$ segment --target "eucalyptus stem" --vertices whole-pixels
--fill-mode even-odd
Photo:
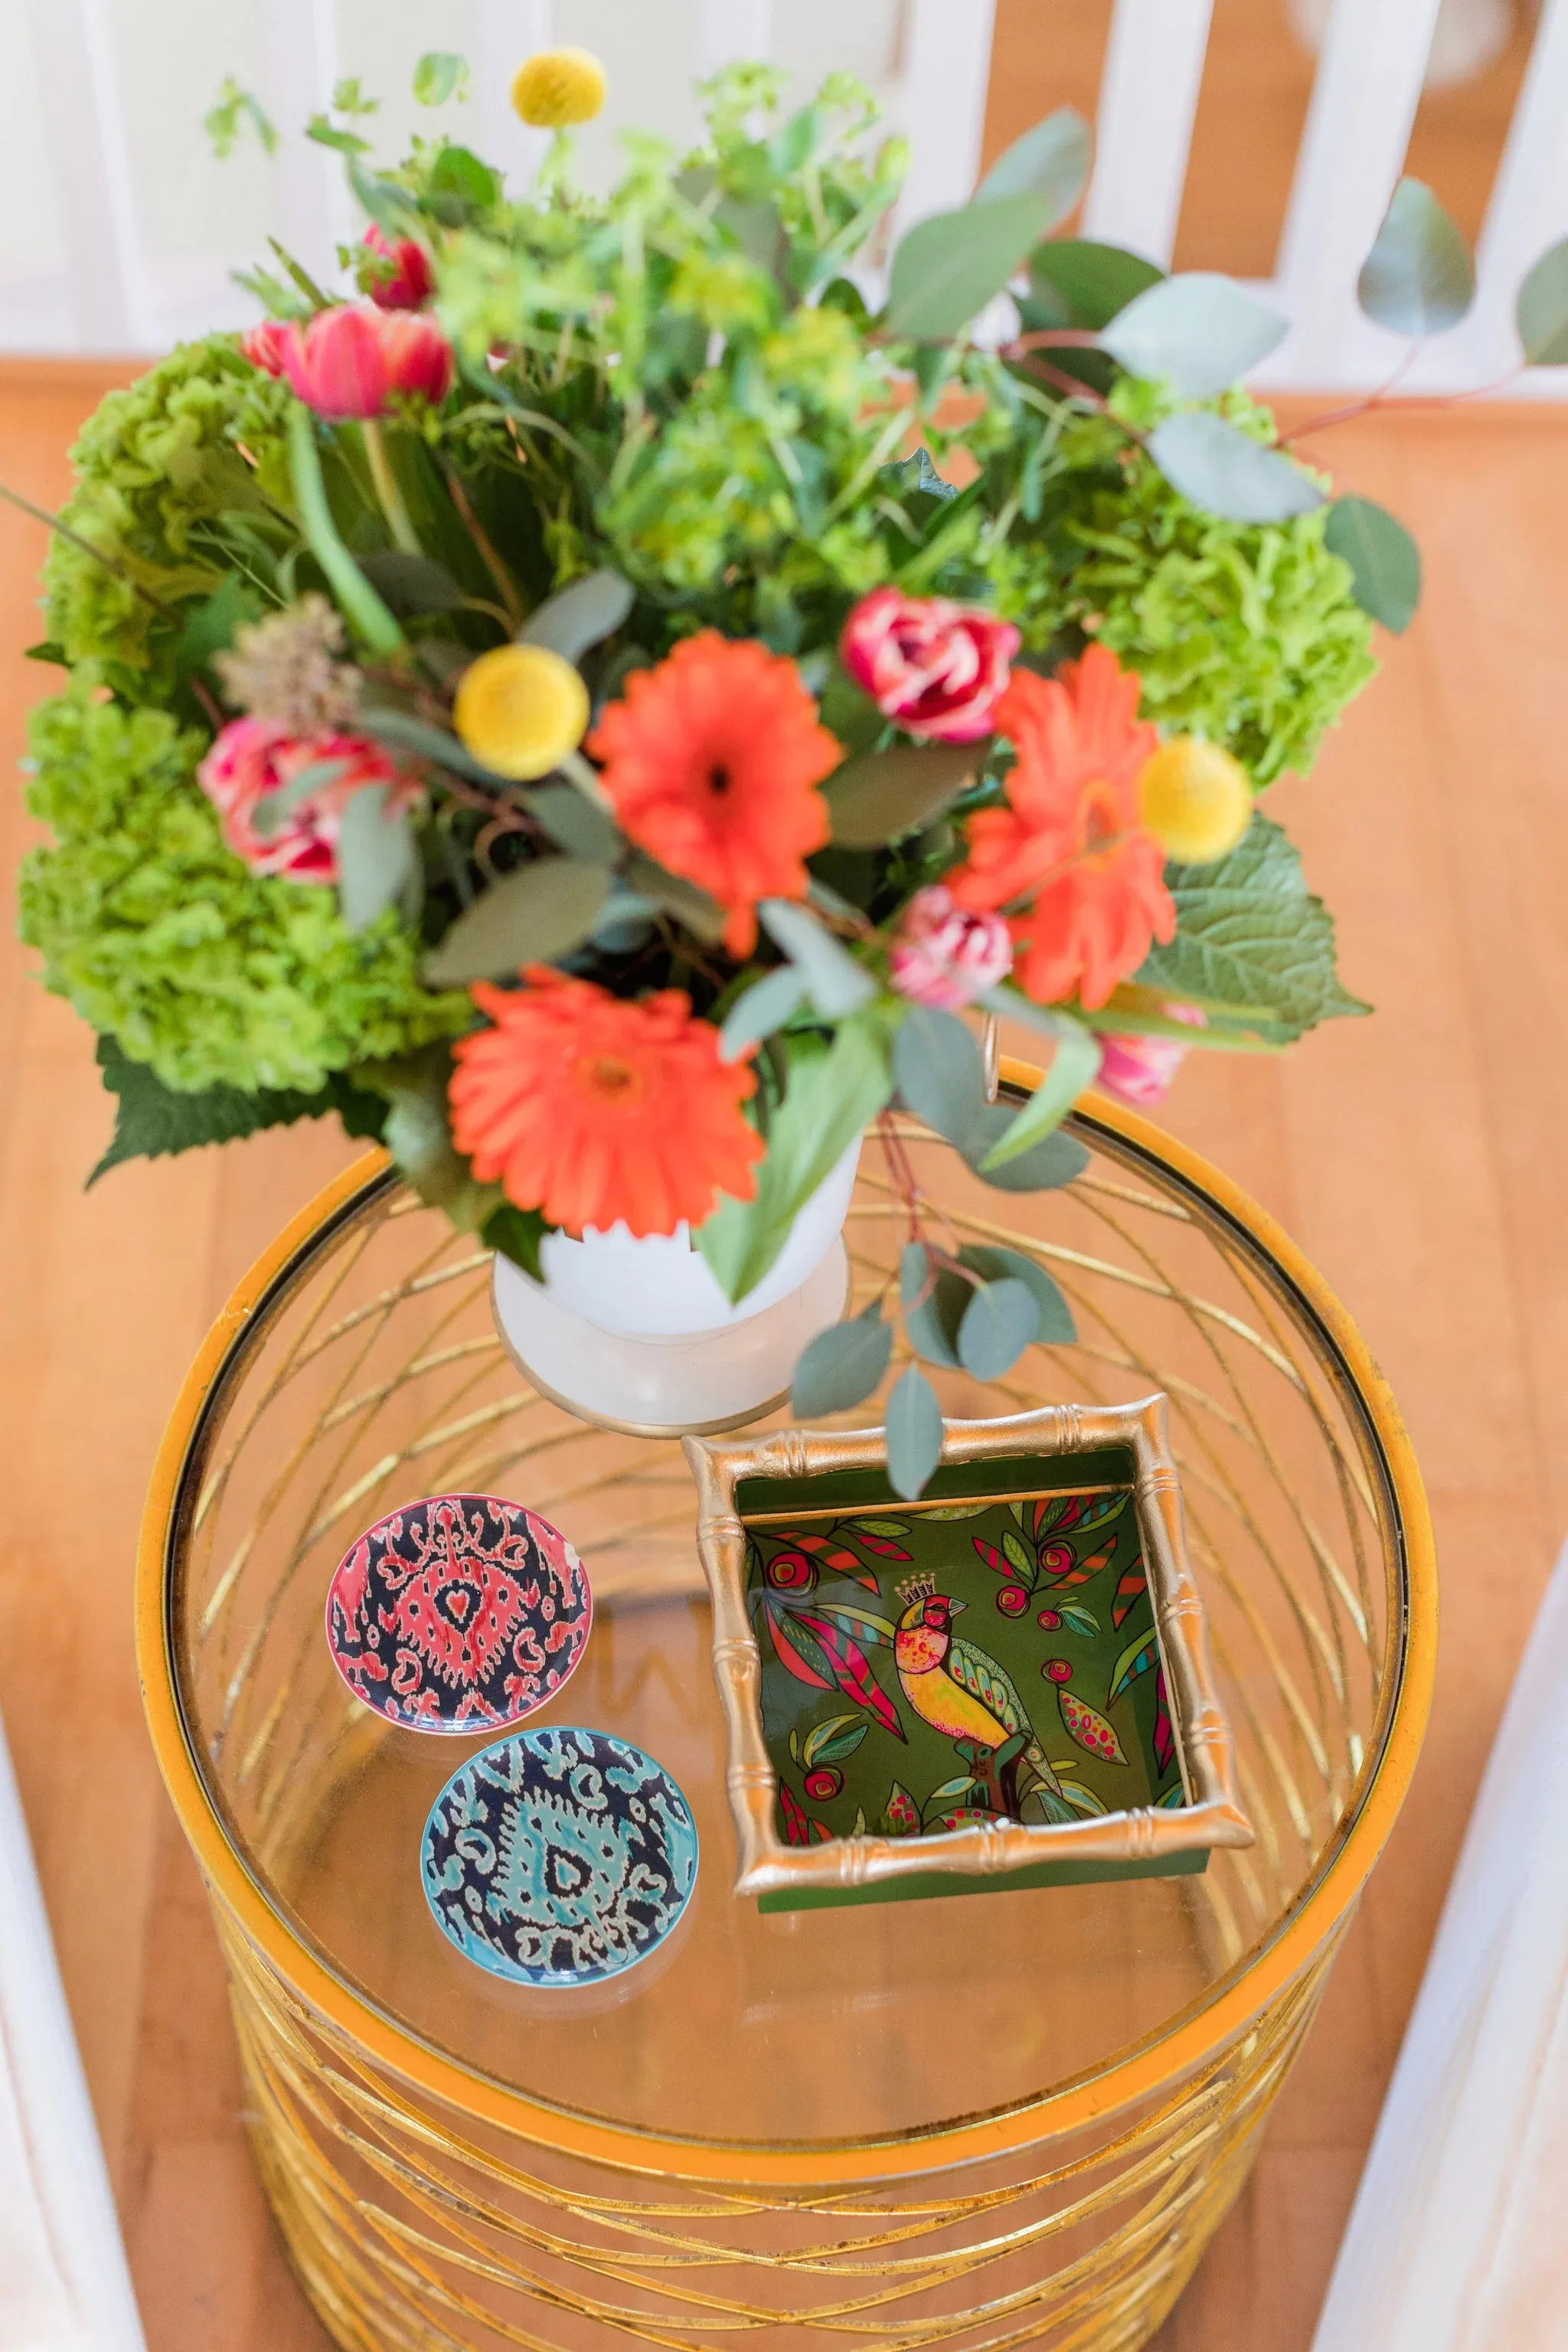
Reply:
[[[421,557],[424,552],[411,520],[387,451],[384,435],[379,419],[366,417],[362,424],[363,439],[375,491],[396,547],[405,553]]]
[[[405,639],[392,614],[355,562],[339,534],[327,499],[311,414],[302,403],[296,402],[289,415],[289,426],[292,477],[303,531],[343,611],[364,642],[378,655],[394,656],[405,650]]]

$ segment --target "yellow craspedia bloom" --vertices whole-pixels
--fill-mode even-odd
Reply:
[[[483,654],[464,672],[455,697],[454,723],[457,734],[474,757],[498,774],[523,782],[542,777],[580,743],[590,717],[587,688],[576,668],[556,653],[541,646],[513,644]]]
[[[1238,844],[1251,819],[1253,794],[1248,776],[1237,761],[1222,748],[1192,737],[1178,737],[1163,742],[1140,772],[1138,788],[1142,820],[1170,858],[1181,864],[1205,865],[1224,856]]]
[[[606,77],[601,62],[589,52],[577,47],[565,46],[534,53],[521,65],[510,86],[513,108],[526,123],[538,128],[560,130],[588,121],[602,110],[606,92]]]

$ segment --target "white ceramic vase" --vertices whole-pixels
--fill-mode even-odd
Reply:
[[[552,1232],[542,1243],[540,1282],[498,1253],[491,1288],[498,1329],[510,1359],[534,1387],[588,1420],[645,1434],[701,1433],[738,1426],[784,1401],[800,1351],[811,1338],[841,1318],[849,1286],[842,1234],[858,1160],[858,1139],[797,1213],[784,1248],[765,1279],[732,1307],[682,1224],[672,1235],[634,1239],[623,1223],[604,1234],[589,1228],[581,1241]]]

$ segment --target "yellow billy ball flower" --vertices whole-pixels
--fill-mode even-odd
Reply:
[[[1237,761],[1222,748],[1192,737],[1176,737],[1162,744],[1139,773],[1138,787],[1142,820],[1170,858],[1181,864],[1205,865],[1223,857],[1237,845],[1251,820],[1253,795],[1248,776]]]
[[[454,722],[457,734],[475,758],[500,775],[523,782],[543,776],[580,743],[591,716],[587,689],[577,669],[556,653],[542,646],[514,643],[480,655],[461,677],[455,699]]]
[[[606,79],[601,61],[583,48],[566,46],[534,53],[519,68],[510,88],[513,107],[526,124],[558,131],[584,122],[600,113],[606,95]]]

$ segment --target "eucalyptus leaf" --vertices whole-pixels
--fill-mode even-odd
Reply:
[[[894,337],[942,341],[956,336],[1008,282],[1045,232],[1050,210],[1046,196],[1036,189],[936,215],[916,224],[901,238],[892,257],[886,328]]]
[[[1006,1276],[998,1282],[979,1285],[973,1294],[958,1330],[958,1349],[964,1369],[976,1378],[990,1381],[1004,1376],[1039,1333],[1039,1310],[1030,1288],[1024,1282]]]
[[[1517,329],[1527,361],[1532,365],[1553,366],[1568,365],[1568,239],[1562,240],[1546,250],[1526,274],[1517,292],[1515,312]]]
[[[1096,1034],[1081,1023],[1064,1017],[1058,1027],[1056,1055],[1045,1077],[998,1142],[993,1145],[980,1164],[980,1172],[984,1175],[1018,1159],[1037,1141],[1055,1129],[1099,1072],[1103,1052]]]
[[[610,815],[571,783],[552,784],[534,788],[521,796],[528,809],[557,845],[574,856],[596,864],[612,864],[621,850],[620,835]]]
[[[1063,105],[1014,142],[994,163],[976,190],[973,202],[985,202],[1034,190],[1045,197],[1047,211],[1041,236],[1047,235],[1078,204],[1087,183],[1092,153],[1092,136],[1088,122],[1075,108]]]
[[[355,791],[347,800],[341,814],[336,846],[340,906],[345,924],[352,932],[361,932],[404,896],[418,875],[419,862],[412,824],[405,807],[388,808],[389,786],[373,783]]]
[[[574,665],[586,651],[619,628],[629,615],[636,598],[630,583],[616,571],[602,569],[590,572],[545,600],[529,617],[518,641],[547,648]]]
[[[956,1335],[974,1287],[950,1268],[939,1266],[925,1244],[917,1241],[905,1244],[900,1255],[900,1302],[909,1342],[922,1358],[952,1370],[960,1368]]]
[[[765,974],[744,992],[731,1003],[720,1030],[720,1051],[724,1061],[734,1062],[746,1048],[776,1031],[799,1007],[806,994],[805,977],[794,965],[785,965]]]
[[[316,793],[326,788],[354,765],[353,758],[343,756],[312,761],[291,777],[288,783],[260,796],[254,805],[251,815],[252,829],[263,840],[270,839],[288,817]]]
[[[466,96],[469,72],[467,58],[457,53],[432,51],[422,54],[416,66],[413,79],[413,95],[417,102],[427,107],[437,107],[456,96]]]
[[[551,963],[580,944],[590,934],[608,898],[613,878],[610,867],[571,857],[548,857],[521,866],[489,887],[459,915],[438,945],[424,959],[424,977],[433,985],[445,988],[515,973],[530,963]]]
[[[1163,274],[1156,265],[1123,248],[1090,240],[1051,240],[1039,246],[1030,257],[1030,290],[1021,306],[1026,324],[1069,326],[1100,332],[1147,288],[1163,282]],[[1033,318],[1032,307],[1037,305],[1050,317]]]
[[[879,847],[922,827],[945,812],[980,769],[988,747],[984,741],[960,744],[897,744],[851,759],[837,771],[825,788],[835,845],[854,848]]]
[[[900,1094],[908,1108],[966,1154],[983,1126],[987,1107],[984,1069],[976,1040],[969,1027],[953,1014],[932,1008],[914,1007],[901,1019],[894,1042],[893,1068]]]
[[[860,1316],[818,1334],[807,1346],[795,1366],[791,1402],[796,1417],[806,1421],[858,1405],[875,1391],[887,1370],[894,1335],[875,1303]]]
[[[1357,298],[1363,313],[1379,325],[1407,336],[1424,337],[1453,328],[1467,315],[1476,293],[1474,266],[1461,234],[1428,186],[1407,176],[1397,184],[1384,220],[1357,280]]]
[[[395,614],[403,616],[441,614],[452,610],[464,601],[465,590],[444,566],[420,554],[395,549],[374,551],[359,558],[360,567]]]
[[[1280,452],[1262,445],[1210,411],[1182,411],[1165,419],[1148,436],[1148,453],[1170,484],[1194,505],[1231,520],[1258,523],[1280,521],[1311,510],[1323,502],[1323,492],[1308,474]]]
[[[843,1018],[870,1003],[878,994],[877,982],[807,908],[789,900],[774,898],[762,901],[757,911],[764,928],[801,975],[816,1011],[828,1020]]]
[[[1087,1168],[1089,1155],[1083,1146],[1058,1128],[1016,1158],[991,1168],[984,1164],[992,1147],[1009,1133],[1015,1114],[1001,1104],[986,1106],[966,1156],[973,1171],[992,1188],[1008,1192],[1027,1192],[1055,1189],[1070,1182]]]
[[[467,779],[502,791],[511,791],[510,782],[484,767],[469,754],[456,736],[401,710],[363,705],[355,718],[355,731],[389,746],[429,760]]]
[[[1131,375],[1167,382],[1183,398],[1205,399],[1223,392],[1279,345],[1288,331],[1288,321],[1275,310],[1255,300],[1226,276],[1194,271],[1163,280],[1135,298],[1101,333],[1101,344]]]
[[[896,1383],[888,1400],[884,1423],[889,1480],[896,1493],[908,1501],[920,1496],[941,1459],[943,1433],[941,1408],[934,1391],[919,1369],[911,1364]]]
[[[1056,1281],[1037,1261],[1020,1251],[992,1244],[965,1244],[959,1250],[960,1262],[988,1284],[1012,1278],[1025,1285],[1035,1299],[1038,1318],[1037,1339],[1047,1345],[1071,1344],[1078,1337],[1073,1311]]]
[[[675,876],[645,854],[637,851],[628,861],[624,877],[627,886],[676,917],[702,940],[710,943],[721,940],[728,921],[723,908],[706,891],[681,877]]]
[[[352,155],[346,166],[349,181],[361,207],[384,233],[394,239],[426,231],[416,203],[407,190],[370,173]]]
[[[1421,558],[1415,542],[1397,520],[1373,500],[1349,494],[1335,500],[1329,509],[1324,534],[1325,546],[1351,565],[1356,600],[1373,618],[1395,634],[1405,631],[1418,606],[1422,585]]]

